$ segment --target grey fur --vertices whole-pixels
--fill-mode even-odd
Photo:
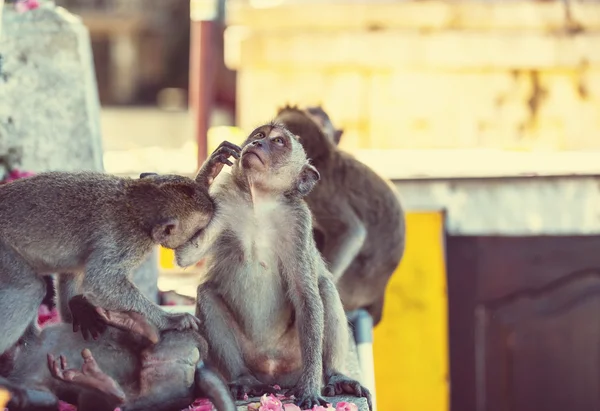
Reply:
[[[285,106],[277,115],[276,119],[297,135],[312,162],[321,174],[321,181],[305,199],[314,216],[315,235],[319,249],[332,273],[346,311],[364,308],[371,314],[376,325],[381,319],[385,293],[389,279],[398,266],[404,253],[405,243],[405,223],[404,212],[392,185],[354,157],[338,149],[331,140],[331,124],[328,116],[321,108],[301,110],[296,107]],[[322,129],[315,120],[315,116],[323,116],[330,127]]]
[[[368,391],[342,374],[349,330],[340,299],[328,270],[316,247],[312,234],[312,215],[303,197],[310,192],[319,179],[319,173],[308,161],[300,143],[287,129],[275,124],[269,124],[255,129],[244,144],[240,160],[233,164],[231,174],[221,173],[209,190],[215,204],[215,213],[209,225],[189,242],[174,251],[179,266],[188,266],[200,260],[206,260],[206,277],[198,289],[196,314],[201,320],[201,329],[209,344],[209,359],[229,381],[234,396],[241,398],[244,393],[259,395],[273,383],[289,389],[302,409],[326,402],[321,396],[325,378],[325,390],[331,395],[331,381],[342,382],[333,388],[337,395],[343,392],[369,397]],[[284,138],[285,145],[278,144],[277,138]]]
[[[98,340],[85,341],[80,334],[73,333],[69,325],[61,323],[45,327],[41,332],[37,331],[28,334],[17,346],[13,366],[2,374],[5,379],[0,384],[8,387],[20,400],[12,410],[33,410],[37,399],[31,395],[31,387],[50,397],[54,396],[59,399],[76,404],[79,411],[112,411],[116,406],[125,411],[148,410],[178,411],[188,406],[196,397],[209,396],[218,411],[235,411],[236,407],[224,381],[202,363],[207,353],[207,342],[194,330],[179,331],[173,330],[163,332],[160,342],[154,345],[129,332],[110,327]],[[85,349],[90,350],[102,374],[97,378],[112,379],[115,388],[123,394],[120,399],[76,381],[70,382],[66,370],[81,371],[84,363],[81,352]],[[66,378],[62,379],[52,375],[52,360],[45,367],[47,354],[64,356],[67,362],[66,367],[61,371]],[[57,365],[61,362],[56,357]]]
[[[76,313],[71,313],[65,303],[76,293],[90,291],[97,295],[99,303],[108,309],[141,312],[161,330],[197,328],[197,319],[188,314],[169,314],[147,299],[127,277],[146,257],[156,242],[173,249],[188,240],[211,219],[213,208],[206,187],[188,178],[176,176],[158,176],[136,179],[120,178],[100,173],[88,172],[75,173],[49,172],[22,179],[0,186],[0,319],[0,355],[15,344],[30,323],[35,321],[37,310],[45,294],[45,286],[40,276],[59,272],[58,288],[59,306],[63,318],[82,326],[82,332],[87,325],[77,323]]]

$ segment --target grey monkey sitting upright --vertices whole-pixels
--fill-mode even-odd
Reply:
[[[188,242],[175,250],[177,262],[183,268],[204,259],[206,271],[202,284],[198,287],[196,313],[201,320],[201,330],[209,345],[208,363],[215,366],[229,382],[233,396],[241,400],[245,394],[260,395],[270,389],[269,385],[278,384],[296,397],[296,403],[303,409],[326,403],[322,395],[350,394],[370,398],[369,390],[344,374],[344,362],[347,357],[349,338],[348,324],[337,290],[313,240],[311,214],[303,199],[313,188],[319,179],[319,172],[309,163],[298,138],[281,125],[267,124],[256,129],[249,135],[242,149],[226,142],[221,145],[236,149],[239,159],[232,166],[231,173],[221,173],[209,189],[215,203],[215,213],[209,224]]]

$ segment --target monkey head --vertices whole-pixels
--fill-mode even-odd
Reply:
[[[290,195],[294,195],[302,197],[308,194],[321,177],[316,168],[309,163],[302,145],[294,134],[283,126],[276,123],[271,123],[256,128],[249,136],[243,144],[240,158],[233,167],[232,172],[236,178],[240,179],[249,185],[251,189],[260,192]]]
[[[149,234],[153,242],[167,248],[173,249],[183,244],[210,222],[214,211],[214,205],[208,194],[208,189],[189,178],[175,175],[159,175],[155,173],[142,173],[139,179],[130,181],[126,188],[128,207]]]
[[[318,124],[325,135],[328,138],[337,146],[341,139],[343,133],[343,129],[336,129],[327,113],[323,109],[321,106],[308,106],[305,110],[310,117]]]
[[[336,150],[335,144],[332,138],[329,138],[314,117],[305,110],[290,106],[286,106],[279,111],[274,121],[282,125],[292,133],[297,136],[309,158],[318,164]]]

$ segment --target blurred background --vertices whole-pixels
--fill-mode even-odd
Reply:
[[[103,170],[132,177],[147,171],[193,174],[200,163],[223,139],[238,143],[251,128],[272,118],[283,104],[322,105],[344,132],[340,147],[394,183],[407,213],[407,249],[388,286],[383,321],[375,328],[373,347],[378,410],[437,411],[583,411],[600,410],[600,177],[600,3],[596,1],[497,1],[239,0],[56,0],[55,4],[80,17],[89,35],[99,110]],[[159,266],[158,288],[194,297],[197,280],[193,270],[182,272],[174,266],[171,253],[161,249],[152,264]],[[14,132],[10,112],[43,111],[40,106],[18,106],[20,99],[0,94],[0,138]],[[19,45],[27,31],[6,33],[30,17],[8,17],[5,4],[3,41]],[[5,72],[18,77],[19,59],[4,52]],[[23,167],[37,171],[39,162],[25,161]]]

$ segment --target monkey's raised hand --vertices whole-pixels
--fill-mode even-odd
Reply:
[[[204,163],[197,175],[195,180],[201,184],[208,186],[210,186],[221,171],[224,165],[232,166],[234,164],[227,159],[231,156],[239,160],[242,149],[238,146],[227,141],[223,141]]]

